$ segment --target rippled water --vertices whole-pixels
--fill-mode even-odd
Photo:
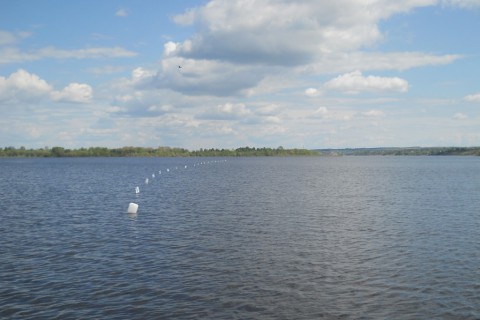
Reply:
[[[480,157],[320,157],[316,158],[230,158],[226,159],[180,158],[0,159],[0,318],[64,319],[69,318],[149,319],[167,318],[196,319],[342,319],[399,318],[403,319],[458,318],[480,318]],[[137,217],[126,213],[129,201],[140,204]],[[135,186],[140,186],[141,194],[135,195]]]

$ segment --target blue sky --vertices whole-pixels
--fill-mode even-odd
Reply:
[[[477,38],[480,27],[480,0],[335,0],[313,1],[270,0],[92,1],[66,1],[0,0],[0,147],[11,146],[33,148],[59,146],[74,148],[95,146],[118,147],[126,146],[203,148],[270,147],[340,148],[347,147],[420,146],[480,146],[480,43]]]

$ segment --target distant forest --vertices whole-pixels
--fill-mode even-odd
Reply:
[[[480,156],[480,147],[410,147],[406,148],[357,148],[335,149],[319,149],[315,150],[322,155],[339,156],[345,155],[362,156],[376,155],[391,156],[436,156],[449,155],[472,156]]]
[[[286,149],[282,147],[274,148],[265,148],[243,147],[235,149],[202,149],[191,151],[183,148],[167,147],[150,148],[144,147],[127,147],[117,148],[95,147],[75,149],[69,149],[57,146],[51,148],[47,147],[38,149],[31,149],[10,147],[0,148],[0,157],[236,157],[259,156],[370,156],[374,155],[391,156],[445,156],[449,155],[472,156],[480,156],[480,147],[421,147],[399,148],[356,148],[334,149],[317,149],[313,150],[301,149]]]
[[[105,147],[95,147],[75,149],[68,149],[56,146],[51,148],[31,149],[10,147],[0,148],[0,157],[217,157],[252,156],[314,156],[320,154],[315,151],[303,149],[286,149],[279,147],[275,149],[271,148],[257,148],[245,147],[234,149],[203,149],[192,151],[183,148],[163,147],[154,148],[138,147],[107,148]]]

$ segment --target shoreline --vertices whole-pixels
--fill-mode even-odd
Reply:
[[[128,147],[116,148],[96,147],[73,149],[68,149],[61,147],[31,149],[10,147],[0,148],[0,158],[50,158],[73,157],[259,157],[326,156],[332,157],[337,156],[480,156],[480,147],[406,147],[362,148],[296,149],[286,149],[282,147],[274,148],[265,148],[243,147],[235,149],[201,149],[192,151],[183,148],[167,147],[150,148],[144,147]]]

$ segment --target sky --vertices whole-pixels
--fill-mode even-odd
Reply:
[[[165,146],[197,149],[250,147],[321,148],[472,146],[480,146],[480,0],[186,0],[168,1],[146,0],[48,0],[0,0],[0,147],[38,148],[60,146],[67,148],[136,146],[143,147]]]

